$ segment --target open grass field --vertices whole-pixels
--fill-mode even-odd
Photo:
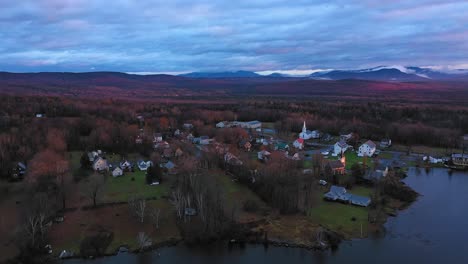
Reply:
[[[171,180],[169,175],[160,185],[149,186],[151,185],[146,184],[146,171],[139,171],[138,169],[134,172],[125,172],[123,176],[117,177],[108,176],[106,181],[104,202],[119,202],[126,201],[133,196],[136,195],[146,198],[159,198],[169,194]]]
[[[330,229],[343,234],[346,238],[359,237],[361,236],[361,223],[362,225],[362,236],[366,237],[368,233],[368,219],[369,209],[367,208],[355,206],[348,204],[344,204],[337,202],[330,202],[325,200],[321,197],[319,197],[317,205],[309,211],[309,216],[316,222]],[[349,190],[350,193],[363,196],[370,196],[372,189],[367,187],[360,186],[356,186],[351,190]]]
[[[155,243],[165,241],[171,239],[180,239],[180,234],[178,228],[174,224],[176,220],[172,205],[166,200],[159,200],[147,201],[147,211],[157,207],[161,210],[160,219],[160,227],[157,229],[148,215],[142,223],[136,218],[130,210],[127,204],[107,206],[100,208],[88,210],[78,210],[65,214],[65,222],[53,225],[50,232],[51,242],[55,253],[58,254],[63,250],[69,250],[78,253],[81,241],[86,237],[102,230],[113,232],[114,237],[111,243],[107,249],[107,253],[114,253],[120,246],[124,245],[133,250],[138,248],[137,238],[138,232],[145,232],[151,239]]]

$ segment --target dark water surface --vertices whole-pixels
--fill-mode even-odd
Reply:
[[[455,172],[451,174],[445,169],[433,169],[427,172],[423,169],[412,168],[405,182],[421,195],[418,200],[407,209],[394,218],[390,218],[386,225],[387,234],[383,237],[349,241],[343,242],[337,251],[319,252],[290,248],[283,248],[270,246],[266,248],[262,245],[247,245],[242,248],[238,246],[229,248],[225,242],[207,246],[189,247],[182,244],[178,246],[138,255],[123,253],[116,256],[92,260],[68,260],[66,264],[81,264],[85,263],[94,264],[126,263],[137,264],[162,263],[311,263],[377,263],[381,264],[428,263],[453,263],[468,264],[468,172]]]

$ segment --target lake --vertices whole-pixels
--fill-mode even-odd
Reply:
[[[116,256],[108,257],[95,260],[83,260],[77,259],[64,261],[68,264],[116,264],[125,263],[138,264],[161,263],[331,263],[377,263],[381,264],[390,263],[468,263],[468,191],[468,172],[454,172],[450,174],[447,169],[432,169],[427,172],[423,169],[411,168],[405,181],[411,187],[421,194],[418,200],[396,217],[389,219],[385,226],[387,230],[385,236],[343,242],[337,251],[320,252],[294,248],[284,248],[270,246],[266,248],[262,245],[248,245],[244,247],[236,246],[229,248],[225,242],[207,246],[189,247],[182,244],[175,247],[165,248],[143,254],[136,254],[123,253]]]

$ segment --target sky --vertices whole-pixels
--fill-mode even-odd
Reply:
[[[273,0],[230,0],[226,1],[206,0],[132,0],[0,0],[0,71],[24,72],[55,71],[85,72],[90,71],[115,71],[141,73],[179,73],[197,71],[223,71],[246,70],[264,73],[279,72],[293,74],[304,74],[327,69],[353,69],[387,65],[425,66],[445,70],[468,68],[468,1],[432,0],[361,0],[357,1]]]

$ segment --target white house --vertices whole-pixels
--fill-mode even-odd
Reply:
[[[163,138],[161,133],[156,133],[154,134],[153,143],[162,142]]]
[[[369,157],[373,156],[376,150],[376,144],[370,140],[369,140],[363,144],[359,147],[358,154],[358,156],[362,157],[365,156]]]
[[[144,171],[146,171],[148,168],[149,167],[153,165],[151,161],[146,161],[146,162],[142,160],[141,160],[137,162],[137,167],[138,165],[139,170]]]
[[[293,146],[298,149],[303,149],[304,145],[304,139],[300,138],[296,139],[293,143]]]
[[[258,159],[261,160],[268,160],[271,154],[271,153],[265,150],[263,150],[257,153],[257,155]]]
[[[94,161],[92,165],[93,169],[96,171],[101,171],[108,170],[108,165],[107,160],[101,157],[97,157]]]
[[[123,175],[123,171],[119,166],[115,166],[112,170],[112,176],[114,177],[118,177]]]
[[[321,134],[320,135],[320,131],[316,130],[313,131],[307,130],[305,120],[303,126],[302,131],[299,135],[299,137],[306,140],[311,138],[316,139],[320,138]]]
[[[224,124],[227,122],[224,121],[222,121],[216,124],[216,128],[223,128],[227,125]]]
[[[342,153],[346,152],[349,146],[345,141],[339,140],[341,141],[336,142],[334,146],[334,154],[337,155],[341,154]]]

